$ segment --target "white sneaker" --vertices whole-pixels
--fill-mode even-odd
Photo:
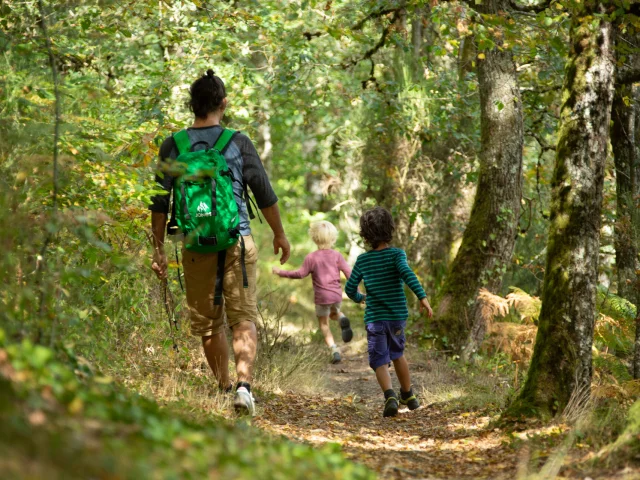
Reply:
[[[255,412],[255,408],[254,399],[251,393],[244,387],[239,387],[236,391],[234,398],[234,407],[236,414],[243,416],[247,415],[250,416],[254,416]]]

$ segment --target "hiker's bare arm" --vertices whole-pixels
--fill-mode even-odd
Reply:
[[[152,264],[152,268],[158,277],[162,279],[167,277],[167,260],[164,248],[165,231],[167,220],[167,214],[158,212],[152,212],[152,225],[153,247],[154,248]]]
[[[282,265],[289,259],[290,253],[290,246],[285,234],[282,224],[278,204],[276,203],[268,207],[260,210],[273,232],[274,236],[273,244],[274,246],[274,254],[278,254],[281,249],[282,251],[280,262]]]

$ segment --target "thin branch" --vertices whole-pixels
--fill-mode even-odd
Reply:
[[[59,90],[59,83],[56,59],[54,55],[46,21],[44,15],[44,8],[43,1],[39,0],[38,4],[41,18],[40,25],[42,29],[47,49],[54,87],[55,105],[55,119],[53,149],[53,182],[52,205],[52,216],[55,216],[57,208],[58,184],[58,149],[61,118],[61,104]]]
[[[520,229],[519,233],[523,235],[527,233],[532,223],[532,212],[534,200],[527,197],[523,195],[522,198],[523,199],[528,203],[529,209],[529,217],[527,226],[524,228],[520,228]],[[518,225],[520,224],[520,220],[521,220],[525,213],[523,209],[520,215],[519,219],[518,220]]]
[[[510,0],[509,2],[511,9],[517,12],[526,13],[538,13],[542,12],[547,8],[548,8],[550,4],[550,0],[546,0],[540,4],[530,5],[523,5],[518,3],[514,0]]]
[[[547,87],[541,88],[537,88],[529,87],[531,88],[524,87],[520,88],[521,95],[522,94],[526,94],[531,93],[542,94],[547,93],[553,91],[559,91],[563,88],[559,85],[553,85]]]
[[[58,148],[60,131],[61,115],[61,103],[59,89],[59,81],[56,60],[49,35],[43,2],[42,0],[38,0],[38,5],[40,17],[40,27],[42,31],[47,50],[54,88],[55,102],[55,118],[53,148],[53,181],[52,204],[50,215],[51,222],[55,222],[57,213],[58,181]],[[51,243],[54,229],[48,228],[44,243],[40,251],[37,267],[37,284],[41,283],[43,269],[45,268],[45,255],[49,245]],[[46,300],[45,288],[42,288],[40,294],[40,316],[42,319],[44,311]],[[38,337],[41,337],[41,329],[38,333]]]
[[[374,74],[375,68],[375,63],[372,58],[368,58],[371,63],[370,75],[367,79],[362,81],[361,83],[363,91],[364,90],[366,90],[370,83],[374,85],[376,90],[380,92],[382,92],[382,90]]]
[[[303,34],[302,35],[308,40],[306,41],[311,41],[313,37],[318,37],[322,36],[325,32],[315,31],[317,32],[303,32]]]
[[[365,17],[351,27],[351,31],[356,31],[362,29],[367,22],[373,19],[381,17],[390,13],[396,13],[400,10],[405,7],[404,3],[399,6],[391,8],[384,8],[370,13]]]
[[[371,57],[385,45],[387,39],[392,27],[396,23],[400,16],[398,11],[396,11],[389,24],[383,29],[382,34],[378,42],[370,49],[364,54],[362,58],[351,61],[343,65],[344,70],[345,69],[351,66],[356,65],[360,62],[366,60],[371,60]]]
[[[555,151],[557,146],[549,144],[536,132],[532,131],[528,131],[527,130],[526,135],[530,136],[536,140],[540,147],[542,151],[542,152],[549,151]]]

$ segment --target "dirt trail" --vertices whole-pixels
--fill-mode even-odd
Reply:
[[[329,367],[329,380],[325,391],[313,396],[307,396],[288,393],[265,400],[255,424],[266,430],[289,437],[293,440],[319,445],[329,442],[341,443],[345,453],[355,461],[363,463],[386,478],[398,479],[501,478],[516,478],[518,455],[507,443],[503,432],[488,429],[489,418],[482,412],[451,411],[451,406],[444,404],[428,404],[428,399],[421,399],[423,404],[418,410],[411,412],[403,406],[397,418],[382,418],[382,396],[374,376],[367,364],[366,354],[358,353],[347,347],[343,351],[343,363]],[[429,380],[429,365],[412,364],[413,382],[419,392]],[[396,389],[398,381],[392,373]]]

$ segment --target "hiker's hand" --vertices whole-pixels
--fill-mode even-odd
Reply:
[[[156,248],[153,256],[151,268],[155,272],[159,279],[165,279],[167,276],[167,268],[168,264],[166,255],[163,248]]]
[[[280,270],[278,268],[274,267],[272,269],[272,273],[276,275],[279,275]]]
[[[426,314],[428,318],[432,318],[433,314],[432,308],[431,307],[427,298],[426,297],[421,300],[420,301],[420,313],[422,313],[426,312]]]
[[[286,263],[290,256],[290,246],[289,242],[284,234],[280,235],[274,237],[273,243],[274,249],[274,254],[278,254],[281,249],[282,251],[280,261],[281,265],[282,264]]]

